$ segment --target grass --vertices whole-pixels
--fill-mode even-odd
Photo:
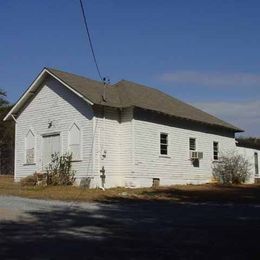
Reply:
[[[72,186],[59,186],[37,187],[23,187],[18,183],[14,183],[12,176],[0,176],[0,195],[10,195],[31,198],[71,201],[106,202],[129,201],[151,201],[155,200],[158,201],[187,202],[201,202],[236,203],[260,203],[260,184],[240,185],[234,185],[230,186],[214,184],[194,185],[177,185],[166,187],[160,187],[159,189],[145,188],[132,189],[122,188],[116,188],[108,189],[104,191],[99,189],[84,189]]]

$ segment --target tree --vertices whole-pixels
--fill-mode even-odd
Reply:
[[[6,93],[2,90],[0,88],[0,108],[7,106],[9,103],[6,99]]]
[[[15,122],[11,121],[4,122],[3,119],[12,107],[6,98],[6,93],[2,90],[0,88],[0,174],[8,174],[13,173],[14,157],[14,123]]]
[[[241,136],[237,138],[236,137],[237,145],[238,146],[246,147],[250,148],[255,149],[260,149],[260,138],[254,137],[245,137]]]

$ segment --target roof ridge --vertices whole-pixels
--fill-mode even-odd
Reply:
[[[54,73],[55,75],[55,72],[60,73],[64,73],[72,75],[76,77],[84,79],[95,82],[101,84],[103,84],[103,82],[99,80],[94,79],[81,75],[80,75],[73,73],[61,70],[54,68],[49,67],[45,67],[43,68],[49,71]]]

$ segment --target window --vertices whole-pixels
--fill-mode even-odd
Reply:
[[[190,138],[189,141],[189,150],[194,151],[196,151],[196,139],[194,138]]]
[[[69,131],[69,150],[72,154],[72,159],[75,160],[80,160],[81,155],[80,150],[80,131],[79,127],[75,124],[73,124]]]
[[[163,155],[167,155],[168,153],[168,134],[164,133],[161,133],[160,136],[160,154]]]
[[[258,158],[258,153],[256,152],[254,153],[255,167],[255,173],[258,177],[259,173]]]
[[[34,164],[35,162],[35,137],[32,131],[30,130],[29,130],[26,136],[25,145],[25,163],[28,164]]]
[[[218,142],[213,142],[213,158],[214,160],[218,160],[219,158],[219,146]]]

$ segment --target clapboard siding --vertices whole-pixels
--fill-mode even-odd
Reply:
[[[131,172],[132,166],[132,116],[132,108],[128,108],[120,110],[114,108],[98,106],[95,106],[94,110],[95,112],[95,126],[96,132],[95,149],[96,153],[95,154],[94,181],[92,186],[97,187],[101,186],[100,170],[104,167],[105,169],[106,180],[105,185],[106,188],[120,186],[125,186],[125,176]]]
[[[128,184],[127,183],[127,178],[131,175],[132,171],[133,157],[133,143],[134,145],[132,126],[133,128],[133,108],[128,108],[121,111],[121,115],[120,134],[120,166],[121,174],[123,175],[124,179],[124,185]]]
[[[134,163],[134,171],[132,174],[132,178],[128,178],[128,182],[133,186],[152,186],[152,178],[159,178],[162,185],[195,183],[193,184],[210,182],[212,178],[213,144],[213,140],[219,142],[220,152],[226,152],[235,149],[235,141],[231,133],[221,131],[221,135],[206,128],[203,131],[203,126],[199,125],[197,131],[195,123],[190,122],[192,131],[187,127],[181,127],[177,119],[171,119],[169,125],[169,119],[162,117],[155,120],[151,119],[148,111],[142,111],[140,117],[140,110],[134,117],[135,132],[134,137],[135,142]],[[203,152],[204,156],[200,163],[200,167],[194,167],[189,159],[189,137],[196,138],[197,150]],[[160,132],[168,133],[169,143],[167,156],[160,156]]]
[[[95,112],[96,129],[97,133],[96,138],[97,138],[96,143],[95,165],[95,169],[94,174],[95,175],[94,186],[100,187],[101,185],[100,171],[104,166],[105,170],[106,180],[105,187],[118,186],[122,186],[123,178],[121,174],[120,167],[120,115],[118,110],[113,108],[97,106],[94,110]]]
[[[16,156],[15,179],[18,180],[21,178],[42,170],[42,135],[50,133],[59,132],[61,137],[61,149],[62,153],[66,153],[68,150],[68,131],[72,124],[75,123],[80,127],[81,133],[81,139],[82,143],[81,147],[82,161],[78,162],[73,162],[73,169],[76,170],[76,174],[78,178],[84,177],[92,174],[92,162],[93,122],[92,124],[93,112],[91,106],[62,85],[57,81],[53,79],[48,79],[42,86],[36,95],[24,109],[17,118],[16,131]],[[32,130],[36,138],[36,158],[35,165],[24,165],[25,161],[25,137],[30,128]],[[47,124],[51,121],[53,122],[53,126],[49,129]]]
[[[15,180],[42,170],[42,149],[43,135],[59,132],[61,137],[61,149],[62,153],[68,152],[68,131],[74,122],[79,126],[81,133],[81,161],[73,162],[73,168],[76,172],[77,182],[84,177],[92,177],[91,187],[101,187],[100,171],[104,166],[106,178],[105,188],[120,186],[133,187],[141,187],[152,186],[152,178],[160,178],[161,185],[200,183],[210,182],[212,178],[213,148],[213,141],[219,142],[219,152],[223,153],[237,150],[252,161],[254,149],[237,148],[235,144],[234,133],[223,128],[219,129],[190,121],[175,118],[149,111],[130,107],[121,109],[98,105],[91,106],[85,101],[54,79],[49,78],[42,83],[38,91],[17,117],[16,131],[15,166]],[[25,165],[25,136],[30,129],[34,133],[36,145],[36,160],[34,165]],[[199,167],[194,167],[189,158],[189,137],[196,138],[197,151],[203,152],[203,158],[200,162]],[[168,156],[160,156],[160,132],[168,133]],[[48,129],[48,122],[53,122],[53,126]]]

